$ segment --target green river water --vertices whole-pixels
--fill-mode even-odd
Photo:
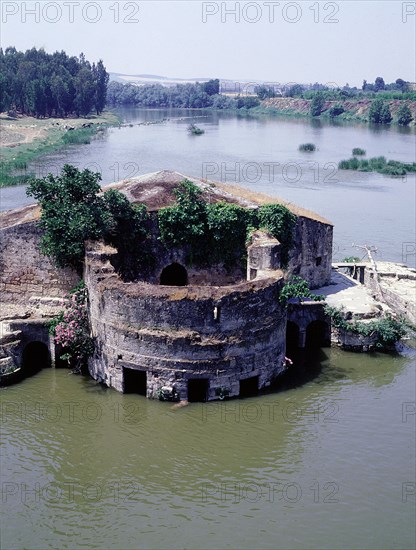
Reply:
[[[328,347],[306,357],[304,366],[282,381],[275,392],[254,398],[211,403],[196,403],[180,409],[136,395],[123,395],[61,369],[46,369],[19,384],[0,391],[2,430],[1,462],[2,494],[1,549],[95,548],[106,549],[169,548],[212,548],[409,549],[415,545],[415,418],[414,411],[415,391],[414,350],[403,356],[353,354]]]

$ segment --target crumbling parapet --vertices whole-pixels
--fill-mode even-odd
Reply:
[[[181,400],[189,399],[190,380],[207,381],[206,400],[216,399],[224,387],[230,397],[240,395],[241,380],[256,379],[258,390],[267,387],[284,370],[286,311],[279,303],[278,297],[284,278],[268,278],[221,287],[203,286],[177,287],[123,282],[114,269],[111,258],[116,251],[102,245],[94,245],[94,249],[87,249],[85,279],[89,294],[91,328],[97,351],[89,362],[90,373],[94,378],[119,391],[128,391],[126,380],[133,370],[145,373],[146,397],[156,398],[161,387],[175,387]]]
[[[268,233],[261,230],[257,230],[250,235],[251,243],[247,248],[247,280],[250,281],[259,278],[270,276],[270,272],[276,271],[281,268],[281,244],[278,240]]]

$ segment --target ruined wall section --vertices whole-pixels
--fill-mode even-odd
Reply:
[[[87,252],[85,280],[89,291],[91,324],[97,352],[90,362],[90,373],[96,379],[120,391],[124,390],[123,367],[147,372],[147,397],[156,397],[157,390],[163,386],[174,386],[179,391],[181,399],[187,399],[188,379],[209,378],[208,400],[217,398],[215,391],[224,386],[235,396],[239,395],[239,380],[259,376],[259,389],[268,386],[275,377],[284,370],[286,312],[278,302],[278,293],[283,283],[283,279],[273,278],[224,287],[164,287],[139,283],[123,283],[115,272],[110,261],[116,250],[106,247]]]
[[[333,226],[321,222],[310,218],[299,216],[294,230],[293,241],[293,246],[289,255],[288,272],[293,275],[297,275],[308,281],[311,288],[317,288],[329,284],[331,279],[333,235]]]
[[[73,270],[55,268],[49,259],[40,252],[40,245],[41,231],[37,226],[36,222],[28,222],[0,229],[0,287],[1,299],[3,303],[11,302],[15,304],[29,304],[30,299],[47,297],[58,298],[63,297],[67,291],[74,287],[80,278]]]

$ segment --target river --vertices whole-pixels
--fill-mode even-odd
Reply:
[[[175,410],[171,404],[153,401],[134,395],[123,395],[61,369],[46,369],[20,384],[0,391],[2,419],[2,548],[59,549],[99,548],[112,549],[164,548],[371,549],[411,549],[415,542],[414,356],[360,355],[327,348],[314,358],[309,357],[304,371],[297,372],[276,392],[256,398],[194,405]]]
[[[45,369],[15,386],[0,389],[2,505],[1,547],[7,549],[212,549],[410,549],[415,547],[415,341],[402,355],[348,353],[332,347],[310,352],[273,392],[255,398],[208,403],[195,403],[183,408],[133,395],[123,395],[63,369]],[[166,168],[201,177],[203,163],[253,164],[263,166],[260,181],[239,183],[301,204],[330,218],[336,225],[334,257],[354,252],[351,242],[377,245],[383,258],[401,261],[402,243],[414,241],[414,176],[396,180],[375,174],[335,173],[339,181],[325,181],[322,170],[317,182],[305,159],[312,159],[325,171],[325,164],[349,157],[352,147],[362,146],[370,156],[383,154],[394,159],[412,161],[414,133],[387,129],[377,131],[362,125],[334,125],[295,119],[274,118],[256,119],[214,114],[194,121],[207,132],[201,136],[189,136],[185,129],[190,120],[172,120],[189,112],[137,111],[124,113],[132,124],[145,120],[172,119],[162,124],[111,129],[89,146],[71,148],[46,158],[36,168],[40,174],[47,165],[78,162],[80,167],[99,162],[105,183],[113,181],[115,168],[143,173]],[[294,163],[302,167],[302,177],[297,183],[288,181],[296,169],[291,165],[271,182],[263,167],[269,162]],[[24,204],[24,188],[1,189],[2,206]],[[316,143],[319,149],[309,158],[297,151],[298,144],[309,141]]]
[[[194,110],[167,110],[123,109],[120,113],[127,126],[108,130],[95,139],[90,145],[70,147],[45,157],[30,167],[41,178],[49,172],[57,174],[65,162],[101,172],[103,184],[110,183],[127,177],[165,169],[175,170],[188,175],[239,184],[295,203],[318,212],[335,224],[333,257],[338,261],[347,256],[362,254],[352,244],[374,245],[379,250],[375,259],[402,262],[415,267],[416,174],[409,174],[404,178],[393,178],[375,173],[365,173],[337,170],[338,161],[351,157],[353,147],[365,148],[368,157],[383,155],[388,159],[410,162],[416,161],[415,140],[416,128],[381,127],[355,123],[346,123],[283,117],[254,117]],[[0,209],[4,210],[30,203],[23,186],[0,189]],[[189,135],[187,128],[191,120],[206,131],[202,136]],[[313,142],[318,148],[314,153],[300,153],[297,146],[307,142]],[[138,125],[138,123],[159,121],[165,118],[170,119],[160,124]]]

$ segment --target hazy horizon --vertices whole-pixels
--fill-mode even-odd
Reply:
[[[110,2],[69,1],[61,2],[46,1],[32,2],[3,1],[1,7],[1,44],[4,49],[11,45],[20,50],[43,47],[48,52],[64,50],[70,55],[84,54],[91,62],[102,59],[109,72],[130,75],[158,75],[173,79],[216,78],[239,81],[325,83],[341,86],[361,86],[363,78],[372,83],[378,75],[392,83],[398,78],[415,82],[415,35],[416,3],[392,1],[286,2],[212,2],[168,0],[164,1]]]

